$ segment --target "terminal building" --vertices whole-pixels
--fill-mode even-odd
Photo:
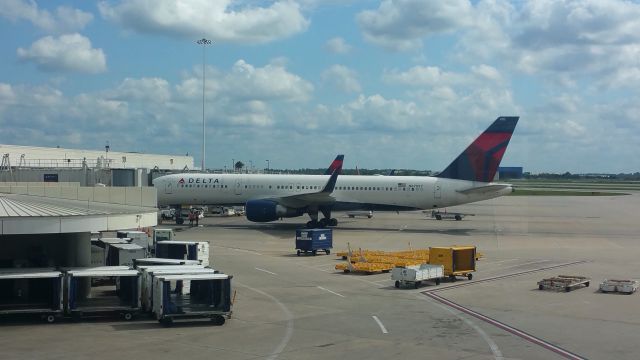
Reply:
[[[95,186],[101,184],[107,186],[149,186],[153,178],[169,172],[195,170],[193,156],[149,154],[130,152],[112,152],[107,145],[105,151],[6,145],[0,144],[0,152],[2,159],[0,166],[0,182],[57,182],[78,183],[82,186]]]

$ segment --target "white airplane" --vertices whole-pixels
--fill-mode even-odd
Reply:
[[[307,223],[308,227],[336,226],[338,221],[330,216],[333,210],[402,210],[433,209],[469,203],[499,197],[512,192],[512,185],[492,182],[519,118],[515,116],[501,116],[455,159],[445,170],[435,177],[399,176],[374,176],[339,175],[342,169],[343,155],[337,157],[324,175],[233,174],[205,174],[187,173],[166,175],[155,179],[153,183],[158,190],[158,205],[198,204],[217,205],[244,205],[247,219],[254,222],[270,222],[283,218],[296,217],[308,214],[311,220]],[[319,212],[325,217],[318,221]]]

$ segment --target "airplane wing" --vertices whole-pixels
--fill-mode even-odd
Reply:
[[[476,187],[475,187],[463,190],[458,190],[459,193],[466,194],[476,194],[481,193],[494,192],[512,187],[512,185],[508,184],[493,184],[484,186]]]
[[[340,174],[343,166],[344,155],[338,155],[332,163],[325,173],[325,175],[331,175],[329,179],[323,188],[323,189],[317,192],[292,195],[288,196],[272,198],[268,199],[274,201],[283,206],[294,208],[300,208],[312,205],[325,205],[335,202],[335,198],[331,195],[335,187],[338,175]]]

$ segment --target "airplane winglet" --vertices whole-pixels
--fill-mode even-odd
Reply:
[[[335,187],[339,173],[340,173],[341,168],[334,170],[325,186],[322,190],[321,193],[332,193]]]

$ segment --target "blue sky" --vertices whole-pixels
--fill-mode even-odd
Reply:
[[[204,36],[214,42],[206,50],[207,168],[222,168],[236,158],[261,169],[269,158],[272,168],[324,167],[339,153],[345,153],[345,167],[441,170],[499,115],[519,115],[521,119],[502,164],[523,167],[530,172],[637,172],[640,167],[637,151],[640,140],[640,3],[614,0],[448,1],[229,0],[176,2],[164,0],[56,1],[4,0],[0,12],[0,127],[0,143],[23,145],[102,149],[108,140],[112,150],[194,155],[199,165],[202,134],[202,49],[194,42]]]

